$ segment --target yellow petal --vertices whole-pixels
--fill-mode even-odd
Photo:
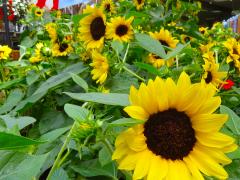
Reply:
[[[161,180],[165,178],[168,172],[168,164],[167,160],[161,158],[161,157],[154,155],[156,156],[152,156],[154,157],[152,158],[150,167],[149,172],[147,179],[148,180]]]
[[[211,158],[206,154],[200,151],[196,148],[194,148],[194,149],[189,156],[189,157],[195,166],[196,166],[205,174],[209,176],[214,176],[220,179],[226,179],[228,178],[228,174],[227,173],[223,168],[222,166],[221,166],[217,163]]]
[[[143,134],[139,135],[138,135],[134,133],[134,134],[129,135],[127,139],[126,140],[129,147],[131,149],[134,151],[142,151],[146,149],[147,148],[146,141],[145,143],[146,139],[146,138]]]
[[[150,164],[152,157],[153,157],[151,152],[148,150],[144,150],[146,151],[141,152],[139,156],[141,156],[137,161],[133,176],[133,180],[141,179],[147,175],[149,170]]]
[[[231,137],[226,135],[219,132],[213,133],[209,133],[195,132],[196,137],[199,142],[203,145],[209,147],[222,148],[229,145],[233,144],[235,140]]]
[[[124,108],[124,111],[127,112],[128,115],[133,118],[141,120],[147,120],[149,117],[149,115],[142,107],[138,106],[128,106]]]
[[[169,108],[168,99],[168,91],[167,93],[168,89],[166,87],[165,83],[161,78],[157,77],[154,82],[156,90],[157,90],[156,94],[156,98],[158,103],[158,110],[161,111],[167,110]]]
[[[168,173],[166,179],[167,180],[191,180],[191,176],[189,171],[184,162],[179,160],[171,161],[172,160],[168,161],[169,168]]]
[[[131,151],[126,144],[122,144],[118,146],[115,150],[112,156],[112,160],[119,159],[128,154],[129,152],[130,151]]]
[[[200,114],[210,114],[216,111],[216,109],[220,106],[221,102],[221,98],[219,97],[213,97],[209,99],[199,108],[199,109],[197,113]]]
[[[224,146],[221,150],[225,153],[227,153],[234,152],[236,149],[237,151],[238,145],[234,144],[230,144],[232,145]]]
[[[186,157],[183,159],[186,164],[188,168],[191,172],[193,178],[191,179],[196,180],[204,180],[204,179],[198,168],[196,166],[191,160],[189,157]]]
[[[178,97],[177,96],[177,88],[175,82],[170,78],[169,77],[166,81],[166,86],[168,93],[168,101],[170,109],[172,107],[174,108],[176,105]]]
[[[123,158],[119,163],[119,164],[118,168],[124,170],[133,170],[135,168],[137,160],[143,157],[141,157],[141,152],[139,153],[135,153],[135,152],[133,153],[128,153],[128,155]]]
[[[139,105],[138,96],[138,91],[133,85],[132,87],[131,85],[129,98],[131,105],[135,105],[135,106]]]
[[[207,132],[218,131],[223,125],[227,120],[228,116],[223,114],[201,114],[191,117],[192,123],[192,127],[196,130],[202,132]]]

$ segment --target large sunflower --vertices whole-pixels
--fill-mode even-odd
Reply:
[[[203,65],[203,67],[205,71],[203,76],[202,79],[206,84],[211,84],[215,87],[218,87],[219,84],[224,82],[222,80],[227,76],[227,72],[221,72],[217,71],[219,70],[219,64],[214,63],[206,61],[205,60],[205,65]]]
[[[0,60],[4,59],[4,60],[8,59],[12,51],[13,50],[6,45],[0,45]]]
[[[109,13],[116,13],[115,6],[112,0],[103,0],[101,3],[101,7],[100,5],[101,10],[106,12]]]
[[[106,18],[102,11],[96,7],[92,7],[88,5],[84,11],[82,12],[85,14],[89,14],[80,21],[80,25],[79,30],[80,34],[79,35],[79,39],[83,41],[87,48],[87,49],[96,48],[102,48],[104,42],[104,38],[106,29],[106,24],[105,26],[106,20]]]
[[[121,133],[117,138],[115,144],[116,148],[113,154],[112,158],[117,160],[119,164],[119,169],[126,170],[134,170],[133,179],[162,180],[204,180],[203,176],[201,172],[209,176],[214,176],[220,179],[225,179],[229,176],[221,165],[229,164],[232,161],[223,153],[231,152],[238,147],[234,144],[234,139],[218,131],[227,120],[227,115],[212,113],[218,108],[221,103],[220,97],[214,97],[215,89],[210,86],[206,87],[203,83],[191,84],[190,78],[184,71],[176,84],[170,77],[165,81],[158,77],[154,80],[149,80],[148,84],[141,83],[139,90],[131,86],[129,99],[131,105],[124,109],[130,117],[144,121],[144,124],[134,126]]]
[[[53,51],[52,49],[53,56],[57,57],[58,56],[66,56],[73,51],[73,50],[72,46],[67,43],[55,43],[53,46]]]
[[[143,9],[142,8],[144,5],[144,1],[146,0],[133,0],[134,4],[135,5],[137,10]]]
[[[122,17],[116,17],[111,19],[111,23],[107,23],[107,28],[106,37],[110,39],[113,38],[115,40],[117,40],[126,42],[133,38],[133,30],[131,24],[134,18],[132,17],[126,20]]]
[[[94,80],[96,80],[96,82],[102,84],[104,83],[106,79],[108,74],[109,66],[107,58],[96,51],[93,51],[92,54],[92,58],[93,62],[89,65],[93,67],[93,70],[91,72],[93,81]]]

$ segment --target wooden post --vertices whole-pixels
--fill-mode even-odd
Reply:
[[[3,1],[3,8],[2,6],[3,10],[3,17],[5,30],[4,43],[8,45],[9,46],[11,46],[10,37],[10,31],[9,26],[8,15],[7,4],[7,0],[3,0],[2,3]]]

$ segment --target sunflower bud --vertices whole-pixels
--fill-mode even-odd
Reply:
[[[87,120],[85,121],[77,122],[77,123],[73,130],[71,135],[73,139],[77,140],[78,141],[82,141],[86,138],[92,135],[95,135],[96,133],[97,126],[98,126],[95,121],[91,120]]]
[[[41,50],[42,54],[45,56],[50,57],[52,53],[51,49],[48,47],[43,47]]]

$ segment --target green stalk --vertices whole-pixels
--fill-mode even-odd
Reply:
[[[72,132],[77,124],[77,121],[74,121],[74,122],[65,140],[63,145],[60,150],[55,161],[54,162],[54,163],[46,179],[46,180],[50,180],[52,176],[56,169],[60,167],[60,166],[63,162],[64,161],[68,154],[67,152],[67,155],[65,155],[62,159],[63,154],[69,143],[71,139]],[[84,107],[88,104],[87,102],[83,104],[82,107]]]
[[[123,66],[123,69],[127,71],[127,72],[131,74],[140,80],[144,82],[145,82],[145,79],[141,77],[131,70],[125,66]]]

